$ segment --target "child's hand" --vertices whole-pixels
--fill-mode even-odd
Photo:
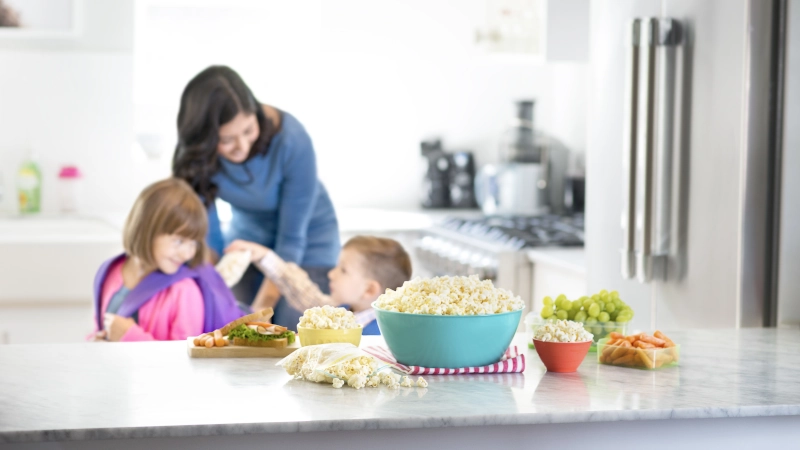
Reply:
[[[134,325],[135,321],[131,318],[127,318],[114,314],[106,313],[104,317],[104,327],[108,341],[120,341],[130,327]]]
[[[257,262],[263,259],[270,251],[268,248],[253,242],[242,240],[235,240],[223,251],[226,253],[237,251],[250,251],[251,255],[251,262]]]
[[[107,342],[107,333],[105,330],[101,330],[97,332],[96,332],[93,338],[93,342]]]

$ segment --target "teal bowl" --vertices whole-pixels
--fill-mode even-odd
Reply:
[[[389,349],[400,364],[436,368],[456,368],[488,365],[499,361],[511,342],[520,322],[523,310],[490,315],[462,316],[451,316],[429,315],[395,312],[378,309],[373,306],[381,333]]]

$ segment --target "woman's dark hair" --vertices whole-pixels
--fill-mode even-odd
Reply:
[[[217,151],[220,127],[230,121],[239,113],[255,114],[260,128],[260,136],[253,145],[248,156],[248,160],[257,155],[266,153],[270,139],[276,132],[274,124],[267,118],[261,105],[241,78],[234,70],[225,66],[210,66],[194,77],[186,86],[181,97],[180,108],[177,121],[178,141],[173,158],[172,170],[174,177],[182,179],[189,183],[196,193],[201,196],[206,206],[210,206],[216,198],[217,187],[210,179],[221,168]]]

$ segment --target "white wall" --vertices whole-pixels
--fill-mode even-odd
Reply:
[[[56,176],[60,164],[77,164],[86,175],[82,201],[87,210],[105,211],[129,208],[139,184],[133,170],[138,166],[131,148],[133,134],[133,0],[85,0],[80,3],[82,27],[78,36],[70,39],[34,38],[0,39],[0,169],[6,193],[0,201],[0,212],[15,211],[15,174],[28,146],[35,145],[43,172],[42,212],[52,212],[57,209]]]
[[[240,73],[261,101],[286,110],[298,117],[309,130],[317,150],[320,174],[337,206],[415,207],[418,203],[420,162],[419,141],[432,135],[443,136],[447,147],[476,150],[479,162],[494,161],[499,137],[513,116],[515,99],[536,98],[536,124],[580,153],[585,149],[587,65],[583,64],[543,64],[526,57],[514,58],[482,55],[474,45],[474,35],[486,10],[484,0],[383,0],[379,2],[365,0],[223,1],[139,0],[135,53],[136,130],[145,133],[155,133],[165,136],[153,146],[162,149],[161,157],[149,161],[153,179],[167,175],[175,137],[175,122],[180,94],[187,80],[210,64],[228,64]],[[238,11],[222,5],[235,5]]]
[[[136,194],[148,182],[169,175],[179,97],[186,81],[209,64],[227,64],[239,71],[261,100],[293,113],[306,125],[317,147],[320,173],[337,206],[414,207],[419,203],[419,140],[441,135],[449,148],[476,150],[479,163],[495,160],[499,137],[514,113],[515,99],[536,98],[536,124],[579,152],[585,149],[586,64],[544,64],[531,58],[483,55],[472,42],[486,9],[484,0],[421,0],[372,2],[365,0],[230,0],[126,0],[122,1],[82,0],[80,36],[72,39],[0,39],[0,170],[7,193],[0,202],[0,212],[14,211],[14,175],[28,145],[36,145],[44,172],[43,211],[56,211],[56,175],[59,164],[77,163],[86,174],[83,199],[86,211],[127,212]],[[162,151],[160,157],[148,159],[135,143],[135,132],[146,147]]]

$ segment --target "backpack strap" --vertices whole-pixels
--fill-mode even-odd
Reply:
[[[192,271],[184,266],[183,266],[174,274],[166,274],[157,270],[149,274],[141,281],[129,292],[118,311],[118,315],[125,317],[131,317],[135,315],[138,324],[138,312],[140,308],[159,292],[167,288],[173,284],[183,279],[192,277]]]
[[[123,253],[112,258],[104,262],[100,267],[95,277],[93,285],[94,289],[94,301],[95,317],[98,329],[99,330],[103,330],[102,303],[102,288],[111,267],[127,255]]]

